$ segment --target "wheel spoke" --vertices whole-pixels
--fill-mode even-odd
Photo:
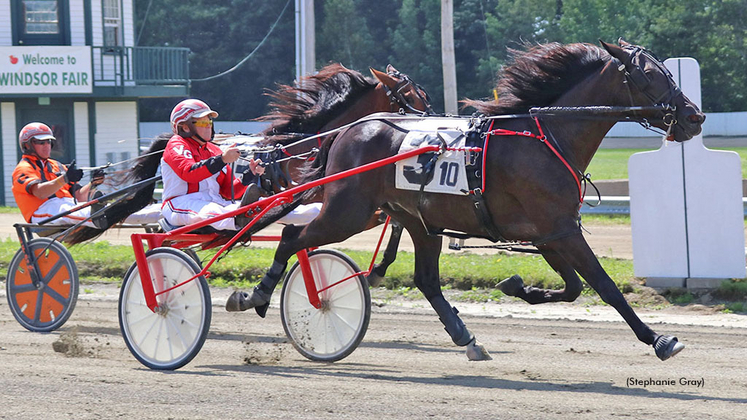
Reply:
[[[70,302],[70,298],[66,298],[61,295],[55,290],[49,287],[45,287],[43,290],[46,294],[56,301],[65,306]]]
[[[11,293],[16,295],[22,293],[28,292],[30,291],[37,290],[37,288],[34,284],[30,283],[21,285],[13,285],[9,283],[8,284],[10,285]]]
[[[156,317],[147,317],[143,320],[148,319],[152,319],[154,320],[151,324],[141,336],[139,341],[136,343],[138,347],[142,348],[144,341],[153,331],[154,326],[158,323],[158,316],[154,316]],[[128,325],[132,325],[129,323],[128,321]],[[130,328],[130,332],[132,332],[131,330]]]
[[[34,317],[32,321],[32,325],[39,325],[40,323],[42,304],[43,298],[43,294],[41,290],[40,289],[37,293],[37,297],[35,310]]]
[[[127,312],[128,319],[128,323],[129,327],[136,326],[142,322],[143,322],[152,318],[154,314],[155,313],[147,313],[138,319],[132,319],[133,313],[131,310]]]
[[[60,255],[57,261],[49,270],[45,275],[43,275],[41,280],[43,284],[47,285],[49,282],[65,264],[63,259],[61,255]]]
[[[169,324],[173,330],[175,334],[180,340],[185,351],[186,351],[190,348],[189,344],[181,332],[181,328],[180,330],[175,324],[171,316],[168,316],[166,319]],[[173,359],[173,355],[172,353],[172,357]]]
[[[338,288],[345,284],[341,284],[333,288],[335,293],[331,293],[327,297],[332,301],[337,301],[351,294],[358,294],[358,288],[356,287]],[[355,277],[348,280],[351,281],[358,281]],[[333,289],[329,289],[330,292]]]
[[[346,319],[341,317],[336,311],[330,311],[329,313],[331,323],[335,325],[337,325],[341,324],[348,327],[350,330],[354,331],[357,329],[357,325],[350,322]],[[333,318],[334,316],[334,319],[338,320],[340,322],[334,322]]]

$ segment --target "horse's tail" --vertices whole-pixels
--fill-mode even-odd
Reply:
[[[135,182],[154,177],[159,166],[164,151],[169,140],[174,135],[170,133],[162,133],[153,140],[148,150],[137,159],[134,166],[130,169],[116,174],[123,181]]]
[[[142,209],[153,202],[153,195],[156,183],[152,182],[142,187],[129,197],[106,207],[104,211],[107,224],[107,229],[100,229],[92,227],[83,227],[69,234],[64,240],[68,244],[73,245],[96,238],[102,234],[110,227],[124,220],[132,214]],[[130,184],[152,178],[156,175],[160,161],[167,143],[172,135],[168,132],[158,136],[151,144],[147,152],[138,158],[135,164],[131,169],[117,172],[113,175],[115,185],[126,183]]]

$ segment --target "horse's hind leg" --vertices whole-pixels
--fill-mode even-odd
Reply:
[[[571,265],[559,254],[546,246],[539,246],[538,248],[549,265],[561,276],[565,283],[565,288],[561,290],[543,289],[532,286],[525,286],[520,276],[516,275],[500,282],[497,286],[501,291],[507,295],[521,298],[530,304],[534,304],[563,301],[570,302],[574,301],[580,294],[583,288],[582,282]]]
[[[353,200],[348,197],[357,197],[352,194],[340,193],[325,203],[319,215],[309,224],[305,226],[288,225],[283,229],[282,238],[276,250],[273,263],[259,284],[254,289],[251,295],[245,292],[235,291],[228,299],[226,303],[226,311],[244,311],[254,307],[259,316],[264,317],[269,306],[271,296],[276,286],[284,274],[288,261],[292,255],[303,249],[341,242],[353,235],[362,231],[376,208],[370,201],[362,198]]]
[[[474,336],[467,328],[463,321],[458,315],[459,311],[448,302],[443,295],[439,280],[439,270],[438,261],[442,245],[442,238],[438,236],[428,235],[420,220],[401,211],[396,217],[409,232],[415,248],[415,263],[414,280],[415,284],[437,313],[447,332],[455,344],[459,346],[465,346],[467,355],[470,360],[491,360],[489,353],[476,340]]]
[[[571,265],[600,296],[602,300],[616,309],[632,329],[639,340],[654,347],[656,354],[661,360],[665,360],[677,354],[684,348],[683,344],[679,343],[676,337],[656,334],[653,330],[640,320],[613,281],[604,270],[581,233],[580,233],[553,241],[547,244]]]
[[[367,277],[367,281],[371,287],[378,287],[383,280],[388,268],[395,260],[401,237],[403,230],[402,226],[392,219],[390,237],[381,262],[375,265],[371,272]]]

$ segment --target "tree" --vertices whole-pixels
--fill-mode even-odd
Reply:
[[[138,24],[135,29],[139,32],[145,22],[139,46],[165,46],[190,48],[190,75],[192,79],[206,78],[230,69],[254,49],[265,36],[285,4],[271,0],[234,0],[229,3],[216,3],[205,0],[186,1],[164,0],[151,5],[148,18],[144,21],[148,0],[135,0]],[[265,111],[268,100],[261,94],[265,88],[273,88],[276,82],[289,83],[294,79],[294,54],[293,50],[294,28],[293,14],[286,12],[278,26],[260,50],[243,66],[226,76],[203,82],[192,82],[191,96],[202,99],[220,112],[222,120],[247,120],[262,115]],[[141,121],[159,121],[168,120],[170,111],[179,98],[140,100]]]
[[[358,6],[355,0],[328,0],[324,3],[323,18],[316,30],[318,34],[317,41],[317,68],[332,62],[338,62],[350,68],[359,70],[365,69],[373,63],[374,41],[368,29],[367,23],[362,14],[358,12]]]
[[[443,110],[443,87],[440,38],[440,0],[403,0],[398,15],[398,22],[391,35],[391,51],[390,60],[397,68],[411,76],[418,83],[424,86],[434,100],[432,104],[436,110]]]

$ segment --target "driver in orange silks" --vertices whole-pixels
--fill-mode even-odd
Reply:
[[[69,210],[76,206],[75,200],[83,202],[88,201],[91,188],[102,183],[104,179],[104,171],[100,169],[92,172],[90,183],[82,187],[77,183],[83,178],[83,171],[76,167],[74,160],[68,167],[50,158],[53,142],[56,140],[50,127],[40,122],[32,122],[23,127],[19,134],[19,145],[23,154],[12,175],[12,191],[15,200],[25,220],[31,223],[36,223]],[[73,225],[89,218],[92,207],[86,207],[51,222],[48,225]],[[92,221],[88,220],[83,225],[102,229],[106,228],[106,220],[102,217]]]

